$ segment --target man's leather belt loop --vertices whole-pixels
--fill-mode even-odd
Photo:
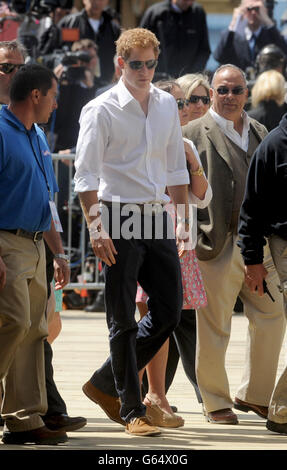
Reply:
[[[15,234],[17,236],[23,237],[25,238],[32,239],[34,242],[42,240],[43,236],[43,231],[31,232],[21,229],[10,229],[12,230],[7,229],[3,229],[1,228],[0,230],[7,231],[7,232]]]

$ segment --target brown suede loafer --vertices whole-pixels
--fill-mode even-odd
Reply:
[[[71,417],[65,414],[59,414],[57,415],[52,415],[45,417],[43,417],[43,420],[48,428],[52,430],[62,430],[66,432],[74,431],[83,427],[87,424],[87,422],[86,418],[82,417]]]
[[[104,393],[93,385],[90,380],[83,385],[82,389],[85,395],[91,400],[98,404],[110,419],[126,427],[126,423],[121,419],[120,414],[120,408],[121,406],[119,397],[114,397]]]
[[[137,436],[154,436],[162,434],[160,430],[157,426],[153,426],[151,422],[147,416],[142,416],[144,417],[140,417],[132,419],[129,423],[126,423],[126,427],[125,432],[132,435]]]
[[[207,421],[211,423],[218,424],[238,424],[238,420],[237,415],[229,408],[225,408],[227,409],[223,409],[210,412],[205,412],[205,416]]]
[[[66,434],[64,431],[55,431],[49,430],[46,426],[42,426],[42,427],[35,429],[27,431],[18,432],[4,431],[2,438],[2,442],[5,444],[17,445],[26,444],[51,445],[55,445],[69,441]]]
[[[268,407],[266,406],[258,405],[249,403],[241,400],[236,397],[235,396],[234,403],[234,408],[249,413],[247,412],[251,411],[255,413],[262,418],[267,419],[268,413]]]

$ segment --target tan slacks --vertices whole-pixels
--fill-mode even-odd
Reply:
[[[268,247],[265,247],[264,265],[269,272],[266,280],[269,288],[275,300],[274,304],[266,294],[262,297],[250,292],[244,282],[244,266],[239,247],[236,244],[237,236],[229,234],[223,249],[219,256],[212,260],[204,262],[199,262],[208,299],[208,306],[197,311],[197,347],[196,370],[198,383],[205,407],[208,412],[226,408],[232,408],[233,402],[230,395],[229,384],[225,366],[225,358],[230,336],[233,307],[239,294],[244,304],[244,312],[249,321],[246,345],[246,350],[242,380],[236,394],[239,399],[252,403],[264,406],[268,406],[275,382],[279,356],[285,330],[285,321],[282,298],[278,288],[279,280],[272,261]],[[243,358],[238,358],[241,364]]]
[[[47,405],[45,379],[43,339],[47,336],[47,328],[45,316],[46,300],[46,274],[45,249],[43,241],[37,242],[0,230],[0,241],[1,255],[7,269],[7,279],[5,287],[0,292],[0,380],[4,378],[4,395],[1,412],[7,427],[11,431],[24,431],[34,429],[44,425],[40,415],[46,413]]]
[[[287,241],[282,239],[279,237],[274,235],[269,240],[270,249],[275,266],[280,279],[281,286],[286,316],[287,316]],[[268,419],[278,423],[287,423],[287,367],[285,367],[274,390],[269,407]]]

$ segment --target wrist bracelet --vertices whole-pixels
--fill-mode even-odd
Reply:
[[[204,173],[202,165],[201,167],[200,165],[198,169],[194,171],[190,170],[191,175],[194,176],[203,176]]]

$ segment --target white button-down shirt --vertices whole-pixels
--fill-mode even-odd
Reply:
[[[138,101],[134,98],[120,79],[117,85],[90,102],[83,108],[80,118],[80,129],[76,152],[75,167],[75,191],[82,192],[97,190],[99,199],[110,201],[115,197],[119,197],[121,202],[142,203],[154,201],[161,202],[169,202],[169,198],[165,193],[166,186],[189,184],[189,177],[186,165],[186,160],[176,101],[171,95],[151,85],[147,117],[142,109]]]
[[[243,127],[242,136],[234,129],[234,125],[233,121],[228,120],[216,113],[213,108],[210,108],[209,111],[211,115],[216,122],[219,126],[224,134],[229,138],[239,147],[243,150],[247,152],[249,144],[249,139],[250,119],[246,112],[243,110],[242,114],[243,122]]]

